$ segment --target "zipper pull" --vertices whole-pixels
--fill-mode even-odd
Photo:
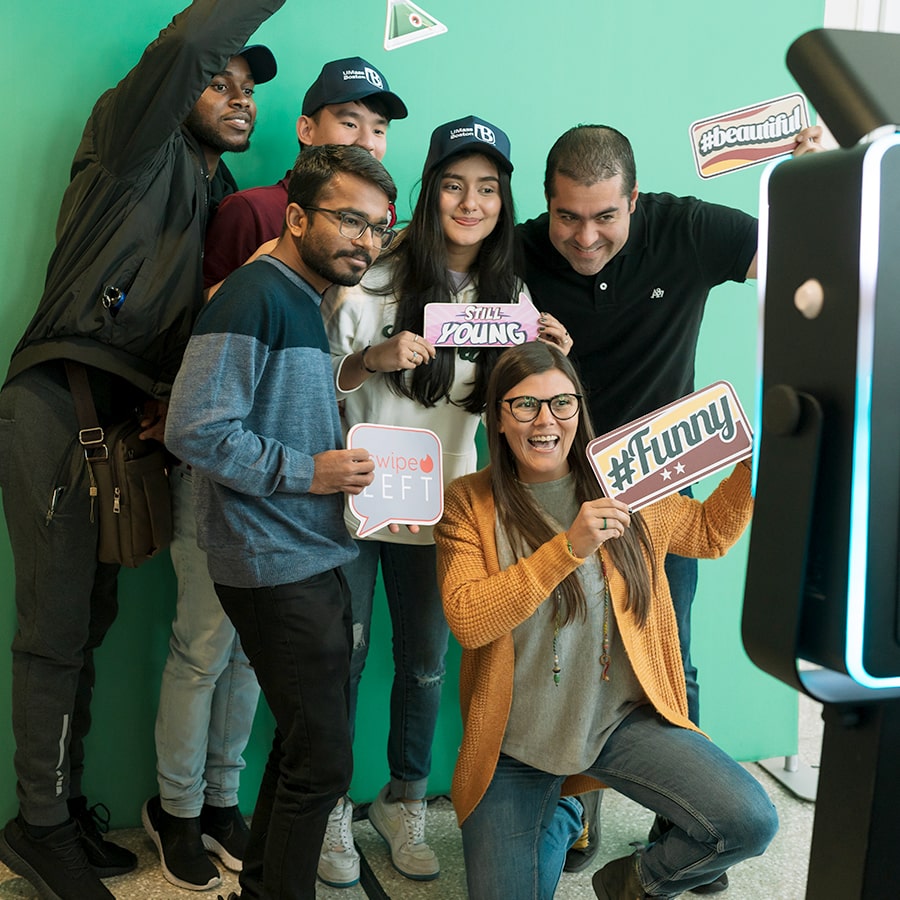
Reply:
[[[120,513],[120,497],[121,493],[120,488],[116,487],[114,490],[113,511],[116,515]]]
[[[65,488],[64,486],[59,486],[54,489],[51,495],[49,507],[46,514],[45,525],[49,526],[55,514],[56,508]]]
[[[89,492],[90,500],[90,515],[89,519],[92,524],[95,520],[94,512],[96,499],[98,495],[98,490],[92,467],[89,462],[88,467],[90,482]]]

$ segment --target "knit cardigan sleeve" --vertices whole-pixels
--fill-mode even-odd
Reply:
[[[514,628],[529,618],[565,577],[584,561],[568,552],[565,534],[561,533],[513,565],[501,571],[496,553],[494,504],[490,489],[489,468],[451,483],[446,492],[444,514],[435,532],[438,549],[438,568],[446,618],[451,630],[463,648],[471,649],[483,646],[511,633]]]

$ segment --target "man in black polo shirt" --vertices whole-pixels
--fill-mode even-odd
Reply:
[[[570,129],[557,140],[548,156],[544,185],[549,211],[517,227],[525,266],[523,274],[538,308],[554,314],[576,338],[571,352],[586,386],[590,412],[597,434],[602,434],[690,393],[694,388],[695,352],[706,301],[712,287],[727,281],[741,282],[756,276],[757,220],[739,210],[665,193],[639,194],[632,148],[626,136],[607,126],[583,125]],[[678,622],[686,680],[689,718],[699,722],[697,673],[690,660],[691,607],[697,584],[697,561],[669,555],[665,566]],[[821,129],[815,126],[799,132],[794,156],[819,148]],[[565,868],[574,871],[584,867],[597,849],[593,839],[583,851],[570,851]]]

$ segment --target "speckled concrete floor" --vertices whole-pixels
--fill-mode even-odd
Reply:
[[[777,807],[782,827],[765,856],[741,864],[730,871],[730,886],[722,900],[804,900],[806,875],[815,804],[798,799],[759,766],[749,763],[748,770],[761,781]],[[460,900],[467,897],[459,834],[449,800],[438,797],[429,806],[428,837],[441,862],[442,874],[433,882],[417,883],[402,877],[391,867],[385,843],[365,820],[354,824],[354,837],[387,894],[393,900]],[[579,874],[564,874],[556,896],[558,900],[592,900],[595,896],[589,881],[594,870],[607,861],[630,852],[629,842],[645,840],[653,814],[610,790],[602,805],[602,839],[596,865]],[[137,872],[105,882],[118,900],[186,900],[192,896],[214,900],[217,892],[226,897],[229,890],[237,890],[236,876],[223,870],[223,883],[217,890],[197,894],[172,887],[163,879],[153,845],[140,829],[114,832],[114,839],[135,851],[140,858]],[[801,764],[818,767],[821,738],[821,722],[817,705],[801,697]],[[34,900],[38,895],[27,883],[0,864],[0,900]],[[319,884],[317,894],[318,900],[365,900],[363,888],[335,889]]]

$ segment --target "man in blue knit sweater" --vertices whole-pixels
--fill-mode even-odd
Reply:
[[[366,450],[343,450],[328,344],[319,309],[322,293],[332,284],[355,285],[394,235],[387,226],[389,204],[397,198],[394,182],[376,159],[360,147],[332,145],[310,149],[298,158],[289,186],[285,229],[273,252],[234,272],[199,317],[173,389],[166,430],[167,447],[193,466],[199,545],[205,550],[217,593],[240,638],[276,721],[276,732],[259,793],[240,882],[243,900],[265,896],[289,900],[314,897],[317,865],[328,814],[348,788],[353,767],[347,701],[351,635],[349,595],[338,568],[357,553],[342,521],[342,493],[360,493],[372,480],[373,465]]]

